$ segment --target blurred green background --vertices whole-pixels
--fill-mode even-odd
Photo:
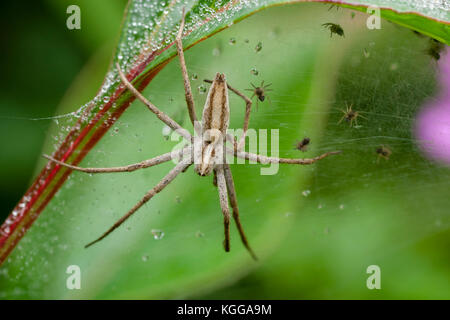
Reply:
[[[125,0],[109,1],[102,0],[90,1],[75,1],[83,11],[83,30],[67,30],[66,25],[66,9],[73,1],[65,1],[45,0],[47,1],[2,2],[1,7],[4,17],[0,22],[2,43],[0,53],[0,67],[2,71],[0,94],[0,139],[3,152],[0,158],[0,167],[2,179],[0,194],[2,208],[0,218],[3,221],[15,206],[29,186],[51,121],[43,119],[54,115],[59,105],[64,103],[64,99],[71,99],[72,109],[90,100],[99,88],[108,65],[111,53],[115,47],[126,2]],[[92,82],[82,85],[84,90],[77,90],[76,78],[89,62],[98,64],[96,72],[91,72]],[[72,85],[77,97],[71,96],[68,88]],[[105,14],[98,15],[99,10]]]
[[[102,247],[87,251],[80,249],[82,244],[100,232],[136,200],[134,194],[141,194],[168,170],[168,166],[125,177],[107,176],[91,178],[75,173],[0,271],[0,298],[266,298],[312,298],[316,299],[349,298],[387,299],[430,298],[448,299],[450,295],[449,170],[425,159],[417,149],[412,132],[416,112],[436,91],[437,64],[426,54],[428,39],[386,21],[381,31],[369,31],[364,26],[366,15],[342,9],[337,10],[321,4],[300,4],[265,10],[187,51],[188,70],[202,79],[221,69],[235,87],[244,88],[264,80],[274,83],[270,103],[260,104],[252,119],[253,128],[280,128],[280,155],[288,157],[311,156],[324,151],[342,150],[343,154],[306,168],[283,167],[277,176],[259,176],[259,166],[233,166],[241,212],[251,242],[262,258],[258,265],[250,261],[233,230],[233,252],[228,256],[221,251],[222,226],[215,191],[210,182],[188,173],[146,210],[153,212],[153,217],[139,217]],[[67,1],[43,1],[30,4],[2,4],[6,19],[2,21],[2,83],[0,96],[2,160],[2,218],[6,217],[29,185],[42,149],[51,150],[52,135],[44,142],[50,127],[63,128],[53,120],[31,120],[75,110],[94,96],[107,69],[118,35],[125,1],[78,1],[82,12],[82,30],[69,31],[65,27]],[[104,166],[141,160],[144,155],[165,152],[172,145],[159,136],[162,126],[135,102],[115,126],[84,161],[85,166]],[[172,61],[145,91],[156,105],[183,120],[183,94],[177,61]],[[86,268],[91,287],[81,292],[68,292],[59,284],[65,277],[64,266],[75,262]],[[359,119],[358,129],[338,122],[346,103],[352,103],[368,119]],[[366,269],[369,265],[379,265],[382,271],[382,290],[368,290]],[[347,37],[330,36],[320,25],[326,22],[342,23]],[[303,154],[293,149],[293,143],[306,135],[312,138],[311,151]],[[393,152],[390,159],[378,161],[375,149],[381,145],[387,145]],[[158,242],[152,241],[148,226],[163,229],[167,235]],[[241,110],[232,117],[232,125],[239,126],[243,114]],[[205,98],[196,90],[195,97],[199,111]],[[261,41],[264,48],[256,54],[254,47]],[[237,110],[242,102],[232,97],[232,103]],[[48,268],[59,271],[52,274],[41,272]],[[202,84],[196,79],[193,88]]]

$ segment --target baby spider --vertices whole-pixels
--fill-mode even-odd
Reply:
[[[251,99],[256,95],[257,98],[256,105],[258,111],[258,100],[264,103],[266,96],[265,92],[271,91],[274,89],[268,89],[268,87],[272,85],[271,83],[266,85],[264,85],[264,81],[262,81],[260,85],[261,86],[256,87],[253,83],[249,83],[251,84],[253,88],[249,88],[244,90],[253,92],[253,96],[252,94]],[[267,97],[270,103],[270,99],[267,95]]]
[[[295,149],[300,150],[298,151],[306,152],[307,150],[307,148],[310,143],[310,138],[308,137],[306,137],[301,140],[302,141],[297,141],[295,145]]]
[[[325,23],[321,25],[330,30],[330,39],[334,33],[340,36],[345,37],[343,28],[338,24],[332,23]]]
[[[349,107],[347,103],[346,104],[346,110],[341,110],[344,114],[344,116],[339,120],[338,124],[339,124],[345,119],[350,125],[351,128],[354,121],[356,125],[358,125],[357,120],[358,117],[363,117],[361,118],[368,119],[360,114],[361,113],[352,109],[353,104],[352,103]]]
[[[440,60],[441,56],[441,52],[444,50],[445,46],[445,45],[437,40],[430,38],[430,42],[429,47],[426,52],[426,53],[437,61]]]
[[[184,26],[184,9],[182,19],[175,42],[180,62],[181,71],[184,82],[185,97],[190,120],[196,133],[194,136],[149,101],[130,83],[118,64],[116,66],[120,78],[124,86],[166,125],[186,139],[189,144],[180,150],[166,153],[138,163],[124,166],[108,168],[83,168],[63,162],[65,159],[58,160],[46,155],[43,156],[57,164],[74,170],[91,173],[129,172],[154,166],[175,159],[179,161],[175,166],[156,186],[151,189],[123,216],[98,238],[85,246],[88,247],[102,240],[120,226],[146,203],[165,188],[182,172],[194,164],[194,171],[202,177],[214,174],[218,190],[220,205],[224,220],[224,248],[226,252],[230,251],[230,222],[231,218],[229,204],[231,205],[233,218],[237,227],[242,242],[253,258],[257,259],[247,240],[240,220],[236,192],[230,167],[226,160],[226,153],[236,157],[266,164],[273,163],[282,163],[308,165],[338,152],[329,152],[310,159],[294,159],[269,157],[247,152],[243,149],[248,128],[252,101],[237,90],[228,85],[224,74],[216,73],[215,77],[209,90],[203,110],[203,116],[200,123],[197,119],[192,92],[185,62],[182,41],[182,37]],[[237,140],[226,133],[229,126],[230,112],[228,94],[228,90],[232,91],[244,100],[246,104],[242,136]],[[226,147],[225,142],[231,140],[233,148]]]
[[[384,158],[385,160],[389,160],[389,158],[392,153],[392,151],[388,148],[383,145],[380,145],[382,146],[376,148],[376,153],[378,154],[377,163],[378,163],[380,158]]]

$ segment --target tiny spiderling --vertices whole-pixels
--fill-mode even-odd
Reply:
[[[347,103],[346,104],[346,110],[341,110],[344,114],[337,124],[340,124],[345,118],[345,121],[349,123],[350,127],[352,127],[354,121],[357,127],[358,124],[357,121],[358,116],[359,117],[363,117],[361,118],[367,119],[367,118],[361,115],[359,111],[354,111],[352,108],[353,104],[352,103],[349,107]]]
[[[273,84],[271,83],[264,85],[264,79],[258,87],[256,86],[252,83],[250,83],[253,88],[244,89],[247,91],[251,91],[253,94],[250,99],[254,99],[253,98],[256,94],[257,100],[257,102],[256,105],[258,111],[258,100],[262,102],[264,102],[266,97],[267,97],[270,103],[270,98],[267,96],[266,96],[266,92],[273,91],[273,89],[269,89],[267,88]]]
[[[295,149],[300,150],[298,151],[306,152],[309,145],[310,145],[311,141],[309,137],[304,137],[301,141],[297,141],[295,145]]]
[[[437,40],[430,38],[430,43],[428,48],[426,52],[427,54],[437,61],[440,60],[441,56],[441,52],[444,50],[445,46],[445,45]]]
[[[377,150],[375,150],[378,155],[377,162],[378,163],[380,158],[384,158],[385,160],[389,160],[389,158],[392,153],[392,151],[387,147],[383,145],[380,146],[375,149]]]
[[[344,31],[342,27],[338,24],[333,23],[329,22],[331,23],[325,23],[321,25],[330,30],[330,39],[334,33],[342,37],[345,37]]]

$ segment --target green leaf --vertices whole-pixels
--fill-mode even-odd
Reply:
[[[237,233],[233,232],[232,252],[226,255],[221,248],[223,229],[217,193],[210,178],[200,178],[190,170],[181,176],[122,227],[95,247],[85,250],[83,245],[98,236],[142,197],[170,169],[171,163],[129,174],[88,175],[48,166],[27,195],[24,209],[11,216],[13,229],[2,246],[2,258],[8,253],[39,214],[38,219],[2,268],[2,294],[9,297],[35,298],[152,298],[188,296],[216,288],[237,280],[259,265],[252,262],[240,243]],[[268,11],[230,29],[188,51],[186,57],[190,75],[197,74],[199,80],[193,80],[194,89],[202,84],[200,79],[210,78],[218,71],[224,72],[230,84],[242,90],[252,82],[263,80],[273,82],[272,106],[265,101],[253,115],[251,125],[257,129],[280,129],[280,155],[292,157],[304,156],[292,148],[295,140],[307,135],[314,141],[307,157],[339,147],[342,139],[321,146],[328,133],[327,122],[342,61],[353,61],[347,52],[357,46],[358,41],[366,43],[366,31],[364,13],[351,19],[349,11],[329,12],[325,6],[303,4]],[[138,101],[126,112],[131,96],[119,87],[116,70],[111,69],[98,95],[70,118],[60,121],[56,155],[68,162],[88,166],[112,166],[136,162],[169,151],[176,142],[166,141],[162,135],[163,125]],[[177,60],[170,62],[175,53],[173,40],[181,15],[182,3],[132,1],[129,5],[117,51],[113,60],[121,63],[136,87],[142,89],[159,73],[158,78],[150,84],[144,93],[157,106],[189,127],[186,115],[183,88]],[[276,176],[262,176],[255,165],[233,165],[233,170],[243,222],[251,243],[262,261],[278,249],[289,229],[298,227],[290,222],[308,193],[307,178],[316,173],[319,167],[282,167]],[[263,8],[284,3],[279,1],[245,2],[207,1],[185,6],[188,10],[186,33],[183,44],[187,48]],[[392,21],[403,21],[407,15],[410,27],[421,26],[420,31],[448,42],[448,26],[415,14],[392,13]],[[82,290],[68,290],[65,285],[67,277],[66,270],[69,265],[79,265],[82,271]],[[231,96],[232,112],[231,127],[241,127],[244,107],[242,100]],[[331,20],[341,23],[346,31],[346,38],[333,39],[320,25]],[[417,38],[406,44],[425,61],[425,40]],[[446,20],[433,11],[417,10],[430,18]],[[196,99],[198,115],[205,97],[197,92]],[[164,231],[164,236],[158,240],[153,239],[152,229]],[[332,166],[340,160],[330,159],[323,160]],[[253,49],[260,41],[263,45],[259,53]],[[238,39],[236,45],[228,44],[231,37]],[[358,48],[359,59],[364,59],[363,50]],[[332,172],[337,180],[343,172]],[[258,77],[251,73],[252,69],[258,70]],[[383,24],[391,32],[394,27]],[[64,138],[67,128],[71,133]]]

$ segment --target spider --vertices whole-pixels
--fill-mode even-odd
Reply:
[[[367,118],[361,115],[360,112],[356,111],[355,112],[352,108],[353,104],[352,103],[349,107],[347,103],[346,104],[346,110],[341,110],[344,114],[344,116],[339,120],[338,124],[340,124],[344,119],[348,122],[350,123],[350,128],[352,125],[354,121],[357,126],[357,118],[360,117],[367,119]]]
[[[184,85],[188,113],[196,135],[192,135],[175,121],[145,98],[128,80],[117,62],[116,65],[120,79],[127,89],[164,123],[191,143],[182,149],[160,155],[154,158],[137,163],[124,166],[107,168],[85,168],[72,165],[53,158],[47,155],[43,156],[49,160],[73,170],[89,173],[129,172],[150,167],[175,159],[180,160],[171,171],[124,215],[99,237],[85,246],[86,248],[102,240],[129,218],[140,208],[166,187],[181,173],[194,163],[194,171],[202,177],[214,174],[218,190],[220,207],[223,215],[224,231],[224,248],[226,252],[230,252],[230,212],[228,202],[230,202],[232,210],[232,216],[235,222],[243,244],[253,258],[258,259],[249,244],[240,220],[236,192],[230,167],[226,160],[225,154],[230,154],[236,157],[265,164],[272,163],[281,163],[309,165],[330,155],[341,153],[338,151],[325,153],[314,158],[308,159],[295,159],[270,157],[242,151],[247,133],[252,103],[250,99],[237,90],[228,85],[224,74],[216,73],[209,90],[203,110],[203,115],[201,124],[197,119],[193,97],[184,57],[182,42],[182,36],[185,20],[183,11],[182,18],[175,42],[177,49]],[[228,90],[232,91],[244,100],[246,105],[243,128],[243,133],[239,140],[226,133],[229,125],[230,110],[228,102]],[[225,147],[226,141],[232,142],[233,148]]]
[[[437,61],[440,60],[441,56],[441,52],[442,52],[445,46],[445,45],[437,40],[430,38],[430,42],[429,47],[426,51],[426,53]]]
[[[332,23],[325,23],[321,25],[330,30],[330,36],[331,38],[333,34],[337,34],[337,35],[345,37],[343,28],[338,24]]]
[[[251,84],[253,88],[249,88],[244,90],[253,92],[253,94],[250,99],[254,99],[253,98],[256,94],[257,98],[257,101],[256,106],[258,111],[258,100],[262,102],[264,102],[266,97],[265,93],[269,91],[272,91],[272,89],[268,89],[268,87],[272,85],[272,83],[265,85],[264,84],[264,79],[258,87],[256,87],[253,83],[249,83]],[[270,103],[270,99],[267,95],[267,97],[269,100]]]
[[[295,149],[300,150],[298,151],[306,152],[307,150],[307,148],[310,143],[310,138],[308,137],[306,137],[301,140],[302,141],[297,141],[297,143],[295,145]]]
[[[388,148],[383,145],[380,145],[382,146],[376,148],[376,153],[378,154],[377,163],[378,163],[380,158],[384,158],[385,160],[389,160],[389,158],[392,153],[392,151]]]

